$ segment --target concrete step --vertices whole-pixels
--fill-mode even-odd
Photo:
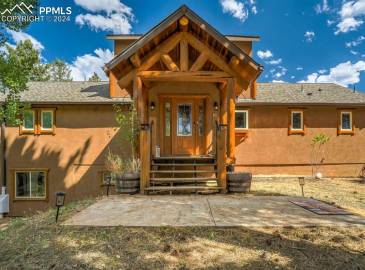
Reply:
[[[213,190],[218,190],[222,189],[221,187],[217,187],[201,186],[151,186],[145,189],[148,191],[188,191]]]

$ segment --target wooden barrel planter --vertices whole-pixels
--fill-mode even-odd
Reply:
[[[250,191],[251,185],[252,175],[251,173],[237,172],[228,172],[227,175],[228,192],[243,193],[245,193]]]
[[[139,192],[140,184],[140,174],[138,173],[127,173],[121,175],[117,177],[116,182],[116,189],[117,193],[124,194],[135,194]]]

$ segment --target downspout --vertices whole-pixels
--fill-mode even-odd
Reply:
[[[1,148],[3,158],[2,162],[3,172],[2,179],[3,177],[3,186],[6,187],[7,185],[7,170],[6,147],[7,142],[6,141],[6,128],[5,119],[3,119],[3,121],[1,125],[1,140],[2,150]]]

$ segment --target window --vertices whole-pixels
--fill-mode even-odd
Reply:
[[[352,134],[354,133],[353,124],[352,111],[341,111],[340,114],[338,134]]]
[[[41,110],[41,130],[50,131],[54,130],[53,129],[53,110]]]
[[[55,130],[55,108],[49,108],[47,109],[43,108],[34,108],[30,110],[25,110],[23,114],[23,122],[20,128],[20,134],[37,134],[35,135],[44,134],[53,134]]]
[[[171,132],[171,107],[170,102],[166,102],[165,105],[165,136],[169,137]]]
[[[289,115],[290,119],[289,124],[289,135],[292,134],[304,134],[304,115],[303,110],[298,109],[296,110],[290,110],[290,114]]]
[[[235,128],[238,130],[247,130],[248,128],[248,110],[236,110],[235,113]]]
[[[179,104],[177,110],[177,136],[192,136],[192,104]]]
[[[25,110],[23,116],[23,125],[22,129],[25,131],[34,131],[35,125],[35,111],[33,110]]]
[[[46,199],[46,171],[16,171],[15,174],[15,199]]]

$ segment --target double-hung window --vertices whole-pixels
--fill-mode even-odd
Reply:
[[[47,185],[46,181],[47,173],[46,171],[33,171],[15,171],[15,199],[39,199],[41,200],[46,199],[46,191]]]

